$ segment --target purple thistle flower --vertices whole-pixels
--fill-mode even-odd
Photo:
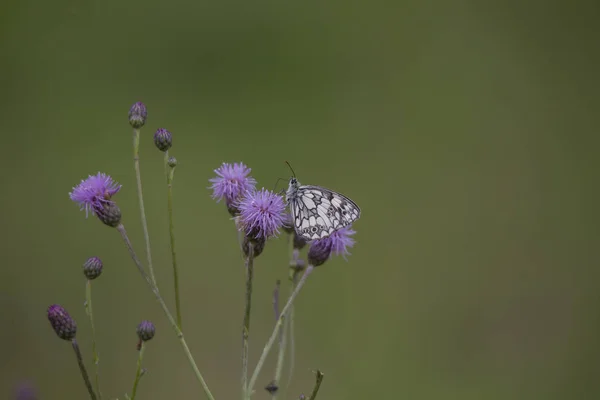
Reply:
[[[129,122],[133,128],[138,129],[144,126],[146,122],[147,116],[147,109],[144,103],[140,102],[135,102],[131,107],[129,111]]]
[[[252,170],[242,163],[236,163],[232,164],[224,163],[214,171],[218,176],[209,180],[212,184],[209,188],[213,190],[212,198],[219,201],[224,198],[228,208],[234,215],[237,210],[235,204],[243,194],[254,189],[257,181],[249,175]]]
[[[62,306],[55,304],[50,306],[47,311],[47,316],[50,323],[58,337],[64,340],[72,340],[76,337],[77,327],[76,322],[72,319],[68,313]]]
[[[81,210],[85,209],[87,218],[89,210],[95,215],[104,211],[105,205],[109,205],[114,203],[109,199],[120,190],[121,186],[117,183],[109,176],[99,172],[95,175],[90,175],[87,179],[82,180],[80,184],[73,188],[73,191],[69,193],[70,199],[79,204]]]
[[[277,234],[282,227],[285,219],[285,204],[283,198],[264,188],[258,191],[249,192],[239,201],[238,206],[240,213],[240,223],[245,232],[246,236],[250,238],[261,238],[266,239]]]
[[[36,390],[32,384],[25,382],[26,383],[22,383],[17,387],[15,395],[15,399],[18,400],[36,400],[37,398]]]
[[[329,237],[312,241],[308,254],[309,263],[314,266],[318,266],[322,264],[330,258],[331,254],[342,255],[346,260],[346,256],[349,255],[348,248],[353,247],[356,241],[351,236],[357,233],[348,226],[333,232]]]

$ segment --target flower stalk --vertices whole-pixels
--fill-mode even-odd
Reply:
[[[132,393],[130,399],[133,400],[135,399],[137,392],[137,388],[142,375],[142,362],[146,346],[144,342],[145,341],[140,340],[140,346],[139,348],[137,364],[136,373],[133,386]]]
[[[92,333],[92,349],[93,361],[95,368],[95,385],[98,396],[100,400],[102,399],[102,394],[100,389],[99,376],[99,358],[97,350],[96,337],[95,327],[93,313],[91,280],[88,279],[86,282],[86,300],[85,305],[86,313],[90,320],[91,329]]]
[[[254,270],[254,249],[255,243],[252,241],[248,241],[248,250],[246,258],[246,289],[244,314],[243,323],[243,330],[242,334],[243,338],[242,359],[242,399],[245,400],[250,399],[250,395],[248,391],[248,363],[249,341],[250,326],[251,304],[252,290]]]
[[[97,398],[88,375],[81,353],[80,349],[77,342],[74,337],[71,341],[73,349],[74,349],[76,356],[79,368],[83,378],[85,385],[92,400],[96,400]]]
[[[259,374],[270,351],[278,337],[279,333],[287,314],[291,308],[295,299],[306,282],[307,279],[314,269],[313,265],[308,265],[303,275],[298,282],[294,290],[290,296],[279,317],[276,323],[273,331],[265,346],[253,373],[248,386],[248,393],[251,395]]]
[[[119,224],[117,228],[123,239],[131,257],[143,278],[161,306],[161,308],[172,326],[197,379],[200,383],[206,395],[209,400],[215,400],[207,384],[199,370],[182,332],[173,316],[169,310],[160,293],[158,288],[154,283],[149,275],[145,271],[133,248],[123,224]]]
[[[180,296],[179,283],[179,277],[177,260],[175,248],[174,221],[173,220],[173,192],[172,188],[175,168],[174,158],[170,159],[168,153],[168,149],[164,153],[164,165],[166,174],[167,182],[168,217],[169,225],[170,245],[173,271],[174,291],[175,295],[176,311],[177,322],[180,329],[182,328],[182,317]]]
[[[136,176],[137,191],[143,231],[146,248],[146,253],[149,271],[152,282],[156,285],[156,281],[152,261],[150,242],[144,204],[142,187],[140,165],[139,149],[140,139],[140,128],[133,128],[133,150],[134,168]]]

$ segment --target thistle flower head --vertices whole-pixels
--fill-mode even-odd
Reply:
[[[36,400],[37,396],[36,391],[33,385],[25,382],[18,385],[16,390],[15,397],[16,400]]]
[[[96,175],[91,175],[86,179],[81,181],[81,183],[73,188],[72,192],[69,193],[70,199],[79,204],[81,210],[85,210],[87,218],[89,210],[95,215],[104,210],[104,205],[113,204],[110,198],[121,189],[121,185],[113,181],[111,177],[103,173],[98,172]]]
[[[92,280],[96,278],[100,275],[102,271],[103,265],[102,261],[97,257],[89,257],[83,265],[83,269],[84,275],[88,278],[86,279]]]
[[[137,326],[137,330],[136,331],[138,336],[140,340],[145,342],[150,340],[154,337],[155,333],[155,328],[154,324],[150,321],[144,320]]]
[[[285,203],[281,196],[263,188],[257,191],[247,191],[244,197],[239,201],[238,206],[240,213],[240,225],[248,238],[262,238],[266,239],[279,233],[279,229],[283,226],[285,215]]]
[[[349,256],[348,248],[353,247],[355,240],[351,236],[357,233],[348,226],[334,232],[329,236],[325,238],[312,241],[308,254],[309,263],[314,266],[318,266],[321,265],[330,258],[331,254],[342,255],[345,259],[348,254]]]
[[[129,111],[129,123],[133,128],[138,129],[144,126],[147,118],[147,109],[143,102],[135,102],[131,107]]]
[[[49,321],[51,325],[58,337],[64,340],[71,340],[75,338],[77,330],[76,322],[72,319],[68,313],[62,306],[56,304],[49,306],[47,312],[47,316]]]
[[[167,130],[163,128],[159,128],[155,133],[153,137],[156,146],[160,151],[164,152],[171,148],[172,144],[172,134]]]
[[[209,180],[212,184],[209,188],[213,190],[212,198],[218,201],[224,198],[230,213],[235,214],[237,210],[234,206],[240,197],[248,191],[254,190],[256,184],[256,180],[250,176],[251,169],[242,163],[236,163],[232,164],[224,163],[217,169],[213,171],[218,175]]]

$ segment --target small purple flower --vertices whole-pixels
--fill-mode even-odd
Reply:
[[[27,382],[26,382],[19,384],[16,390],[15,397],[16,400],[36,400],[37,398],[35,387],[31,384]]]
[[[239,201],[238,206],[240,213],[240,223],[245,232],[246,236],[253,238],[261,238],[265,239],[279,233],[279,229],[282,228],[285,218],[285,204],[283,198],[264,188],[261,190],[252,192],[248,191],[244,197]]]
[[[73,188],[73,191],[69,193],[70,199],[79,204],[81,210],[85,209],[87,218],[89,210],[95,215],[103,211],[105,205],[112,204],[111,197],[120,190],[121,186],[117,183],[109,176],[99,172],[95,175],[90,175],[87,179],[82,180],[80,184]]]
[[[248,191],[254,190],[257,181],[249,175],[252,170],[242,163],[237,163],[231,164],[227,163],[223,163],[219,168],[214,171],[218,176],[209,180],[213,183],[210,188],[213,190],[212,198],[218,201],[224,198],[228,207],[232,206],[242,195]]]
[[[83,265],[84,275],[90,280],[96,279],[102,272],[103,264],[101,260],[97,257],[90,257]]]
[[[150,340],[154,337],[155,333],[155,327],[154,325],[151,321],[145,320],[138,325],[136,332],[140,340],[145,342]]]
[[[155,133],[153,137],[155,145],[160,151],[164,152],[171,148],[172,144],[172,134],[167,130],[163,128],[159,128]]]
[[[129,122],[133,128],[138,129],[144,126],[146,122],[147,116],[147,109],[144,103],[140,102],[135,102],[131,107],[129,111]]]
[[[50,323],[58,337],[64,340],[72,340],[76,337],[77,327],[76,322],[72,319],[68,313],[62,306],[55,304],[48,307],[47,314],[48,319]]]
[[[329,259],[331,254],[342,255],[346,260],[346,256],[349,255],[348,248],[353,247],[356,241],[351,236],[357,233],[348,226],[336,231],[335,231],[329,236],[325,238],[312,241],[308,254],[309,263],[314,266],[319,266]]]

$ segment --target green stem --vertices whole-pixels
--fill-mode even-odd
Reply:
[[[324,375],[320,370],[315,371],[316,376],[316,380],[315,385],[311,394],[309,398],[309,400],[315,400],[323,379]]]
[[[142,362],[145,349],[145,344],[142,340],[138,356],[136,373],[133,386],[132,393],[130,399],[133,400],[135,399],[138,385],[141,377],[143,375],[141,374],[142,368]]]
[[[182,331],[181,331],[163,299],[160,294],[159,290],[145,271],[139,259],[136,254],[128,237],[125,228],[122,223],[117,226],[117,228],[123,239],[130,255],[140,273],[155,296],[175,332],[178,339],[191,366],[197,379],[200,383],[205,393],[209,400],[214,400],[214,398],[197,366],[197,365],[186,342]]]
[[[286,318],[284,322],[282,330],[280,333],[278,351],[278,355],[274,378],[274,382],[280,389],[272,396],[272,400],[276,400],[278,395],[281,391],[281,386],[280,382],[282,374],[283,368],[287,345],[288,335],[289,330],[294,306],[291,306],[289,312],[290,318]],[[294,287],[293,282],[290,286],[290,297],[293,292]]]
[[[251,305],[252,289],[254,269],[253,265],[254,257],[254,244],[252,241],[248,241],[248,254],[246,260],[246,285],[245,308],[243,323],[243,338],[242,361],[242,400],[246,400],[250,398],[250,393],[248,390],[248,359],[249,341],[250,323]]]
[[[86,369],[83,360],[80,349],[76,340],[77,339],[72,339],[72,346],[75,352],[79,368],[83,378],[86,387],[92,400],[96,400],[97,398],[91,383]]]
[[[137,187],[137,191],[141,216],[143,231],[146,247],[146,252],[149,272],[153,283],[156,285],[156,281],[153,268],[150,246],[149,234],[148,229],[144,205],[141,177],[139,152],[140,134],[140,129],[134,129],[133,134],[134,167],[136,176]]]
[[[99,378],[99,357],[97,351],[95,327],[93,315],[92,298],[91,280],[87,280],[86,285],[86,310],[89,317],[91,326],[92,334],[92,344],[93,362],[95,366],[95,384],[99,399],[102,400],[102,394],[100,389]]]
[[[170,242],[172,261],[174,282],[174,286],[176,309],[177,322],[180,329],[182,328],[182,319],[179,285],[179,278],[177,261],[175,247],[174,225],[173,218],[173,199],[172,186],[175,168],[168,167],[168,160],[169,158],[168,151],[165,151],[164,165],[166,170],[167,178],[168,204],[168,214],[169,226]]]
[[[273,331],[263,350],[249,383],[247,392],[251,395],[255,384],[259,374],[270,351],[278,336],[283,323],[288,312],[292,306],[294,301],[314,268],[312,265],[308,265],[303,275],[297,284],[295,289],[290,296],[279,317],[276,323]]]

